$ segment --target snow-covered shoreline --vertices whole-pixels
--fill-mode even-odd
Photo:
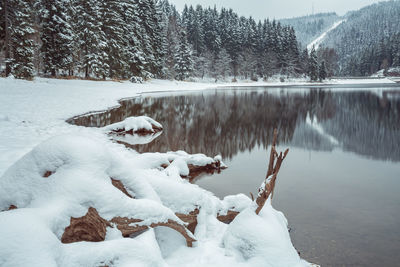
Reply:
[[[254,212],[255,205],[248,197],[241,194],[220,200],[211,193],[180,178],[189,174],[189,164],[208,164],[220,160],[218,156],[213,159],[201,154],[189,155],[184,152],[139,154],[119,144],[110,142],[106,134],[108,128],[90,128],[71,125],[64,120],[72,115],[93,109],[108,108],[124,97],[133,97],[145,92],[207,89],[210,84],[195,84],[154,81],[141,85],[126,83],[64,81],[40,79],[34,82],[7,79],[1,81],[0,95],[3,103],[0,109],[1,170],[0,181],[0,266],[97,266],[101,265],[120,266],[187,266],[188,262],[196,266],[247,266],[271,264],[275,266],[310,266],[307,262],[301,259],[291,243],[284,215],[267,203],[259,215]],[[71,218],[81,218],[90,212],[91,220],[107,221],[106,232],[99,233],[98,242],[77,242],[73,232],[67,232],[74,227]],[[149,230],[135,238],[123,238],[121,229],[116,225],[131,217],[138,226],[154,225],[169,226],[175,231],[163,227]],[[179,216],[187,214],[198,209],[195,233],[191,233]],[[229,211],[240,213],[230,226],[218,220],[218,215],[225,215]],[[144,118],[116,124],[133,129],[142,127]],[[113,184],[114,179],[122,183],[128,195]],[[188,245],[195,241],[194,248],[188,248],[179,233],[185,237]],[[162,126],[151,119],[152,124]]]

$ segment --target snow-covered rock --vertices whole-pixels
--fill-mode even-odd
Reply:
[[[149,133],[153,133],[158,132],[162,130],[162,125],[153,119],[149,117],[145,116],[141,116],[137,117],[129,117],[124,120],[124,121],[112,124],[105,127],[104,128],[106,131],[118,133],[126,134],[143,133],[141,134]]]

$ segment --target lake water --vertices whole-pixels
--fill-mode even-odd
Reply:
[[[284,212],[288,219],[293,243],[303,258],[323,266],[400,266],[400,85],[371,85],[361,86],[266,88],[247,88],[190,92],[148,94],[137,98],[121,101],[121,107],[101,113],[74,118],[68,122],[80,125],[98,127],[120,121],[129,116],[148,115],[164,125],[163,134],[148,140],[149,144],[129,145],[140,152],[160,152],[184,150],[190,153],[202,153],[212,156],[221,154],[224,161],[229,167],[220,174],[199,176],[195,182],[221,198],[231,194],[256,192],[266,174],[270,144],[274,127],[279,130],[278,149],[291,149],[278,176],[273,203],[275,208]]]

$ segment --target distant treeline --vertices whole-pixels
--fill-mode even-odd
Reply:
[[[374,44],[353,56],[349,59],[343,70],[343,74],[344,73],[356,76],[368,76],[380,70],[386,71],[391,67],[400,67],[400,34],[397,34],[390,37],[382,39],[379,43]]]
[[[221,79],[230,76],[256,79],[278,74],[294,76],[308,74],[322,66],[314,66],[314,60],[304,51],[299,51],[299,45],[293,28],[274,21],[256,21],[252,18],[241,17],[230,9],[203,8],[199,6],[185,8],[181,14],[165,0],[0,0],[0,49],[3,60],[0,71],[7,76],[11,74],[18,78],[30,79],[36,75],[57,77],[66,76],[76,76],[99,79],[125,79],[135,76],[146,78],[152,77],[185,80],[191,77],[210,77]]]

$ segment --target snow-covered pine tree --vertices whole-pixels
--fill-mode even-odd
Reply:
[[[10,7],[10,2],[5,0],[0,0],[0,51],[4,50],[5,64],[5,68],[4,72],[5,76],[7,76],[11,73],[10,54],[10,30],[9,26],[10,22],[10,11],[11,5]]]
[[[165,46],[164,48],[165,41],[162,28],[160,22],[160,15],[158,12],[156,4],[153,0],[138,0],[138,15],[140,20],[141,30],[140,34],[141,44],[146,62],[145,71],[150,75],[155,75],[162,76],[163,64],[163,59],[165,51]]]
[[[186,32],[182,30],[180,33],[180,41],[179,46],[176,52],[175,59],[175,64],[174,68],[176,73],[176,79],[182,81],[190,77],[190,76],[193,71],[193,66],[192,51],[188,43],[187,38]]]
[[[165,56],[165,60],[164,62],[166,70],[166,77],[170,79],[175,79],[176,75],[174,67],[175,65],[175,57],[179,44],[179,27],[180,29],[179,22],[179,13],[171,11],[168,14],[167,20],[168,18],[166,37],[166,41],[165,45],[166,51]]]
[[[127,25],[124,20],[124,13],[126,8],[125,1],[113,0],[104,0],[100,2],[101,30],[105,37],[105,44],[103,47],[102,53],[107,54],[106,61],[109,68],[107,71],[107,76],[111,78],[126,78],[126,71],[128,67],[127,59],[124,56],[124,50],[128,45],[125,38],[125,34]]]
[[[308,74],[312,82],[313,81],[317,81],[318,79],[318,70],[319,72],[318,64],[318,60],[317,55],[315,49],[315,47],[313,46],[310,53],[309,57],[308,66]]]
[[[321,82],[326,79],[327,75],[326,64],[325,66],[325,61],[322,61],[320,65],[319,66],[319,70],[318,77]]]
[[[29,0],[8,0],[8,14],[9,24],[7,25],[10,33],[9,37],[10,57],[9,61],[11,61],[11,72],[16,78],[27,79],[32,79],[34,75],[34,66],[33,62],[34,56],[34,45],[33,39],[35,31],[34,26],[33,1]]]
[[[219,23],[218,18],[218,12],[215,7],[213,9],[209,8],[204,12],[203,26],[204,28],[204,44],[207,50],[214,54],[215,55],[218,53],[221,46],[221,39],[219,34],[218,33],[218,27]]]
[[[64,0],[39,0],[37,3],[41,25],[41,30],[40,34],[42,43],[41,50],[42,52],[43,68],[44,73],[48,73],[55,77],[60,70],[65,73],[72,69],[72,55],[73,33],[68,13],[69,4]]]
[[[187,30],[188,41],[192,44],[194,50],[195,56],[199,56],[204,50],[204,41],[203,18],[203,10],[201,6],[197,5],[195,10],[191,5],[188,10],[184,15],[187,16],[182,18],[182,21],[188,23],[184,25]]]
[[[6,27],[5,22],[6,24],[5,13],[5,5],[6,1],[4,0],[0,0],[0,51],[2,51],[4,47],[5,41],[5,31]]]
[[[327,72],[327,77],[331,77],[337,74],[339,70],[338,61],[338,57],[335,50],[332,48],[327,48],[321,47],[323,48],[319,48],[317,52],[317,56],[320,61],[325,61],[326,68]]]
[[[107,77],[109,68],[108,61],[108,56],[105,50],[106,44],[106,37],[101,28],[101,24],[100,1],[96,0],[77,0],[75,6],[78,18],[76,28],[77,26],[78,37],[81,56],[80,59],[80,70],[84,72],[85,77],[89,78],[92,73],[97,78],[103,78]]]
[[[125,5],[124,18],[124,22],[126,25],[124,34],[124,38],[127,43],[127,47],[124,47],[123,56],[127,62],[128,68],[126,71],[126,75],[145,77],[145,67],[147,63],[144,54],[142,47],[141,39],[141,29],[139,16],[138,14],[139,10],[137,1],[126,0],[124,3]]]
[[[232,71],[232,64],[233,60],[231,58],[229,54],[225,49],[221,49],[215,61],[215,72],[214,77],[216,80],[220,79],[224,79],[228,76],[233,74]]]
[[[166,76],[165,59],[166,61],[167,48],[166,44],[168,27],[168,17],[164,14],[163,9],[162,3],[156,1],[155,8],[155,13],[154,15],[156,27],[155,32],[154,46],[156,63],[155,65],[156,69],[156,76],[161,78],[165,78]]]

